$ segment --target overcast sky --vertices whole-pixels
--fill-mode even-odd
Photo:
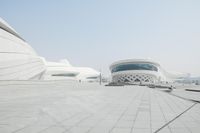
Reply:
[[[171,71],[191,73],[195,76],[200,75],[200,0],[53,0],[0,0],[0,11],[1,17],[7,21],[35,50],[40,55],[51,61],[56,61],[65,58],[69,60],[73,66],[87,66],[92,67],[98,70],[101,69],[104,74],[109,75],[109,66],[112,62],[123,59],[138,58],[149,58],[161,64],[166,70]]]

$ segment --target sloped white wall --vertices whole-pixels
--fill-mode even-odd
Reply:
[[[41,78],[41,74],[45,71],[46,68],[44,64],[44,59],[38,56],[37,55],[33,49],[23,40],[4,30],[0,28],[0,80],[24,80],[35,79],[39,79]]]

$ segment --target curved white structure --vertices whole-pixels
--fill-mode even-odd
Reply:
[[[96,81],[98,78],[100,73],[91,68],[81,67],[73,67],[66,59],[62,60],[59,62],[46,62],[44,58],[38,56],[28,43],[21,37],[19,35],[14,29],[7,24],[4,20],[0,18],[0,80],[31,80],[35,79],[50,80],[68,80],[89,81]]]
[[[145,59],[130,59],[126,60],[123,60],[115,62],[110,66],[110,70],[112,74],[112,81],[114,82],[131,83],[135,84],[144,83],[157,83],[161,82],[165,83],[170,82],[174,82],[178,80],[184,79],[189,77],[189,74],[181,73],[171,73],[166,71],[157,63],[151,60]]]
[[[79,72],[69,65],[69,63],[63,62],[47,62],[45,63],[47,67],[47,68],[44,74],[43,79],[46,80],[77,80],[77,78],[76,78],[79,73]]]
[[[98,82],[100,77],[100,72],[97,71],[91,68],[87,67],[74,67],[75,69],[76,70],[80,73],[77,75],[77,79],[80,81],[93,82]]]
[[[44,59],[38,56],[28,43],[22,38],[19,35],[14,29],[7,24],[4,20],[0,18],[0,80],[25,80],[36,79],[40,79],[42,75],[45,70]]]
[[[46,62],[47,69],[46,70],[43,77],[44,80],[76,80],[82,82],[80,81],[94,82],[99,80],[100,72],[97,71],[91,68],[87,67],[75,67],[70,64],[66,59],[65,59],[58,62]]]
[[[164,78],[160,72],[160,65],[157,63],[149,60],[137,59],[127,59],[129,60],[124,60],[118,61],[114,63],[110,66],[110,68],[112,75],[112,81],[115,82],[132,83],[154,83],[161,80],[161,78]]]

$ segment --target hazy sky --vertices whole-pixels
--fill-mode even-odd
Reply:
[[[109,65],[114,61],[130,58],[150,58],[159,63],[168,71],[188,72],[196,75],[200,75],[200,0],[53,0],[0,0],[0,16],[8,22],[36,51],[40,56],[44,56],[47,60],[56,61],[65,58],[69,60],[73,66],[87,66],[92,67],[98,70],[102,69],[102,73],[109,74]]]

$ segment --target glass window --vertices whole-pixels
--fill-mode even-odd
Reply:
[[[57,76],[70,77],[74,77],[78,74],[70,73],[66,73],[68,74],[52,74],[52,76]]]
[[[87,77],[87,79],[97,79],[99,77]]]
[[[140,63],[136,64],[125,64],[119,65],[113,68],[111,72],[113,72],[111,73],[121,71],[134,70],[147,70],[154,71],[158,71],[157,67],[153,66],[155,65],[144,63]]]

